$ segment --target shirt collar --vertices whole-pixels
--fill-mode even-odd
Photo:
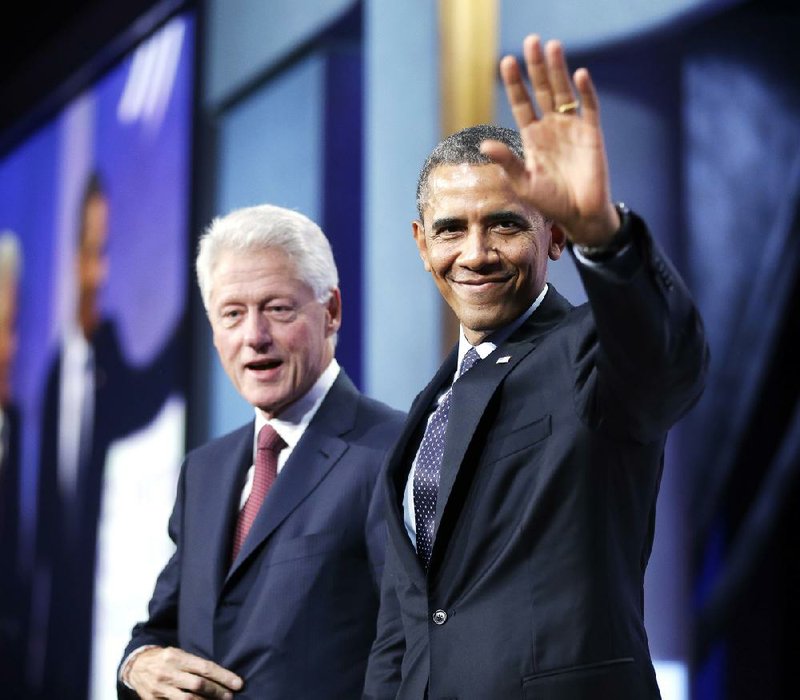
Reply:
[[[526,311],[509,324],[493,332],[482,342],[474,346],[480,358],[484,359],[490,354],[528,319],[541,304],[549,288],[546,283],[541,292]],[[466,338],[463,331],[463,327],[461,327],[459,342],[458,355],[456,367],[456,379],[458,375],[458,369],[464,356],[472,346]]]
[[[268,423],[279,434],[290,450],[296,445],[338,376],[341,368],[334,357],[327,367],[308,391],[301,397],[290,405],[278,416],[268,420],[259,409],[255,407],[254,455],[257,438],[261,427]]]

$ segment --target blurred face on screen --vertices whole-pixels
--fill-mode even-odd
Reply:
[[[108,271],[108,263],[106,251],[108,231],[108,218],[109,210],[107,198],[98,192],[88,198],[83,214],[82,227],[77,262],[78,271],[79,311],[79,322],[85,336],[89,339],[99,324],[100,316],[98,305],[99,292],[107,277]]]
[[[7,405],[11,399],[11,369],[17,345],[17,339],[15,327],[17,290],[15,280],[5,279],[0,278],[0,405]]]
[[[277,415],[309,390],[333,358],[332,338],[341,324],[340,292],[335,288],[326,302],[318,302],[310,286],[300,279],[293,261],[280,249],[242,251],[229,250],[222,253],[213,270],[208,311],[215,345],[224,368],[239,393],[252,405],[258,408],[269,418]]]

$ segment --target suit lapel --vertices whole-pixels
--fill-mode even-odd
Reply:
[[[450,353],[433,378],[417,397],[411,407],[405,425],[387,465],[384,476],[387,510],[387,523],[390,534],[396,545],[396,550],[406,569],[416,580],[417,585],[424,588],[425,582],[425,574],[405,527],[403,507],[403,495],[412,462],[432,406],[441,390],[452,380],[457,360],[457,349]]]
[[[191,532],[185,533],[186,546],[205,551],[207,555],[200,557],[192,556],[193,561],[210,562],[210,567],[197,566],[192,569],[192,575],[198,579],[195,584],[203,593],[197,597],[197,604],[205,608],[205,615],[199,614],[198,619],[214,620],[215,604],[228,569],[233,523],[238,506],[245,474],[252,462],[254,427],[252,421],[228,437],[214,444],[214,448],[193,471],[185,508],[192,510],[192,517],[187,520],[193,524]],[[198,648],[205,649],[210,653],[213,648],[213,626],[197,625],[195,629]],[[213,508],[208,505],[213,502],[219,505]]]
[[[237,512],[245,473],[252,463],[252,456],[254,427],[252,422],[231,436],[231,440],[220,444],[218,460],[214,454],[206,464],[205,472],[202,476],[203,486],[203,493],[220,494],[219,502],[225,505],[220,508],[206,508],[201,517],[197,518],[199,532],[193,542],[210,543],[213,548],[213,568],[212,583],[217,593],[229,566],[230,549],[234,518]]]
[[[341,437],[353,428],[358,400],[358,392],[344,373],[340,373],[321,405],[266,497],[240,552],[228,573],[227,580],[235,573],[289,515],[295,510],[326,476],[347,450],[347,444]]]
[[[523,359],[529,355],[547,334],[563,320],[571,305],[551,286],[541,305],[521,327],[507,340],[455,382],[453,389],[452,403],[448,424],[436,506],[436,524],[441,523],[455,482],[469,446],[492,397],[507,376]],[[434,539],[434,558],[437,543]]]
[[[452,404],[447,429],[436,507],[436,522],[440,524],[443,512],[464,457],[492,396],[505,378],[519,362],[533,350],[535,343],[530,339],[525,341],[505,344],[493,352],[460,378],[453,387]],[[497,364],[496,360],[501,357],[511,357],[508,361]]]
[[[440,523],[464,457],[490,400],[507,375],[531,352],[545,335],[562,321],[571,308],[571,304],[551,286],[539,308],[509,339],[457,381],[454,387],[453,404],[448,424],[437,502],[436,522]],[[433,378],[417,398],[410,409],[404,429],[390,458],[384,475],[388,513],[388,528],[405,569],[420,587],[425,587],[425,574],[405,529],[402,499],[410,468],[428,417],[438,394],[452,381],[457,361],[457,345],[451,351]],[[437,549],[445,545],[434,540],[433,563],[437,558]],[[510,358],[497,363],[498,358]]]

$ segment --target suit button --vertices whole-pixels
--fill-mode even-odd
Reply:
[[[434,612],[432,616],[433,622],[437,625],[442,625],[446,622],[447,618],[447,613],[443,610],[439,609]]]

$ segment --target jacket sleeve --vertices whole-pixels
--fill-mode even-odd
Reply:
[[[386,553],[386,564],[384,568],[381,589],[381,597],[377,623],[377,634],[371,650],[367,668],[363,700],[394,700],[397,696],[401,678],[401,667],[406,645],[399,602],[396,591],[394,568],[398,564],[390,541]]]
[[[145,645],[166,646],[178,646],[177,624],[178,620],[178,602],[180,587],[181,536],[183,516],[184,484],[186,464],[184,461],[180,474],[176,500],[168,525],[169,536],[176,545],[175,551],[157,578],[153,594],[148,606],[148,620],[137,623],[133,628],[130,640],[125,650],[117,672],[117,682],[118,699],[138,698],[135,692],[126,687],[119,679],[124,663],[132,652]]]
[[[576,352],[578,403],[583,414],[592,425],[645,442],[656,439],[669,429],[698,399],[703,390],[708,359],[708,351],[702,321],[685,283],[649,233],[643,221],[632,213],[627,225],[632,227],[632,242],[624,264],[617,266],[576,264],[589,300],[594,326]]]
[[[372,492],[369,498],[369,505],[365,525],[365,538],[369,563],[374,585],[375,591],[380,593],[385,562],[386,542],[386,528],[383,492],[379,478],[371,483]]]

